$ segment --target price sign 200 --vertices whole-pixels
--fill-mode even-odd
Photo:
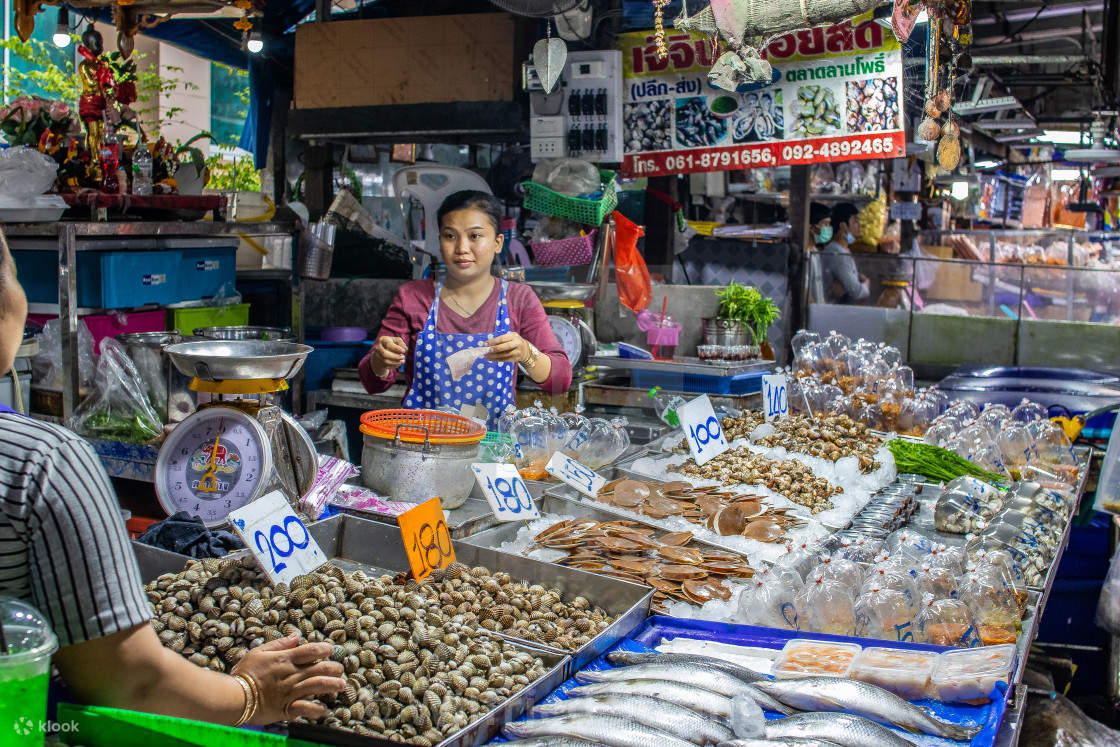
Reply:
[[[424,579],[435,570],[445,567],[456,560],[449,530],[444,519],[442,506],[438,498],[434,498],[398,516],[404,547],[414,577],[418,580]]]
[[[287,564],[276,559],[290,557],[295,550],[307,548],[310,542],[310,535],[302,522],[296,515],[289,515],[283,519],[282,525],[273,524],[270,528],[267,537],[264,531],[258,530],[254,532],[254,542],[262,557],[267,551],[273,573],[278,574],[287,568]],[[298,527],[303,535],[302,541],[296,542],[290,534],[292,525]],[[283,538],[286,542],[286,546],[282,547],[277,543],[278,538]]]

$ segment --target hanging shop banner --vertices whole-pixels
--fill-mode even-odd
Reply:
[[[874,21],[869,13],[840,24],[797,31],[774,38],[762,51],[773,68],[773,82],[742,87],[733,93],[711,86],[706,77],[718,54],[708,36],[667,31],[668,58],[659,61],[653,32],[635,32],[618,35],[618,47],[623,51],[625,153],[621,171],[627,177],[650,176],[903,156],[906,148],[901,107],[902,61],[900,44],[889,29]]]

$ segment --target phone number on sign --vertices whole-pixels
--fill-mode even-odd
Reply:
[[[776,165],[771,146],[764,146],[759,148],[700,152],[665,156],[663,169],[671,172],[681,172],[731,169],[737,167],[766,166]]]
[[[783,163],[839,158],[864,155],[894,155],[895,143],[892,137],[883,136],[860,139],[843,139],[820,143],[800,143],[781,146],[781,159]]]

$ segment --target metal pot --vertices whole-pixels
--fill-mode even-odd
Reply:
[[[295,342],[295,336],[290,328],[258,326],[221,326],[200,328],[192,330],[194,335],[201,338],[211,340],[239,341],[248,340],[260,340],[276,342]]]
[[[753,341],[752,335],[748,326],[737,320],[707,317],[702,319],[703,340],[705,345],[717,345],[728,346],[751,345]]]
[[[415,503],[420,503],[438,496],[444,509],[457,508],[465,502],[475,483],[471,468],[472,463],[478,461],[479,445],[434,445],[426,440],[424,444],[414,444],[400,441],[398,428],[398,437],[394,440],[363,434],[362,479],[367,487],[394,500]]]
[[[195,395],[189,389],[189,378],[180,373],[164,350],[169,345],[180,343],[187,338],[176,332],[123,333],[116,338],[125,348],[127,354],[137,366],[153,408],[168,423],[180,422],[196,410]]]

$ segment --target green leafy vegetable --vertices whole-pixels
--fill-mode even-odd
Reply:
[[[130,443],[144,444],[149,442],[160,435],[162,429],[158,423],[151,422],[138,413],[130,417],[113,415],[106,411],[99,411],[90,414],[83,426],[83,432],[87,435],[108,440]]]
[[[763,296],[756,287],[744,286],[732,281],[724,288],[715,292],[720,301],[717,314],[718,318],[738,321],[751,330],[753,344],[758,345],[765,341],[767,328],[780,317],[780,310],[771,299]]]
[[[1006,476],[988,471],[950,451],[933,445],[896,438],[886,444],[894,457],[898,472],[918,474],[942,482],[947,482],[958,477],[969,475],[990,482],[1006,482]]]

